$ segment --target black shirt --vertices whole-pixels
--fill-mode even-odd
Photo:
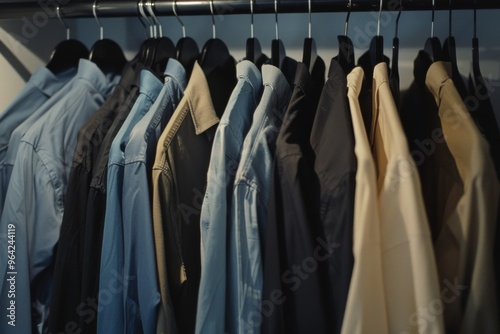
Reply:
[[[321,84],[309,76],[307,69],[302,65],[298,68],[293,96],[278,138],[271,197],[266,245],[264,252],[263,310],[268,300],[274,303],[274,311],[268,318],[264,313],[262,333],[340,333],[353,266],[352,241],[356,163],[354,148],[354,137],[348,104],[346,76],[337,61],[332,60],[327,80],[321,92]],[[286,299],[276,298],[275,291],[281,291]]]
[[[330,66],[327,83],[325,83],[313,125],[311,136],[311,144],[316,156],[314,168],[320,182],[320,218],[324,233],[325,240],[331,253],[328,260],[329,278],[333,308],[330,321],[334,324],[334,333],[340,333],[348,294],[354,260],[353,255],[353,232],[355,181],[357,167],[354,149],[355,142],[351,117],[347,95],[347,82],[346,75],[338,63],[332,59]]]
[[[73,159],[73,164],[68,185],[64,213],[56,255],[49,320],[49,331],[55,333],[64,332],[68,323],[80,324],[81,331],[86,331],[85,326],[89,323],[96,324],[97,312],[86,312],[88,302],[86,297],[93,297],[87,294],[86,290],[89,273],[85,265],[85,249],[89,241],[85,234],[88,200],[90,185],[94,170],[95,164],[99,157],[99,153],[105,141],[106,136],[113,125],[117,117],[122,114],[123,105],[132,91],[136,76],[137,62],[131,62],[125,68],[122,74],[122,78],[112,94],[99,109],[79,131],[77,144]],[[85,322],[80,318],[85,315]],[[85,307],[81,307],[82,302]]]
[[[270,316],[263,319],[262,333],[331,333],[332,326],[328,327],[329,316],[328,299],[325,300],[324,287],[327,283],[327,267],[324,263],[320,264],[318,270],[304,273],[308,278],[300,282],[300,276],[288,271],[294,264],[301,264],[304,259],[313,255],[317,236],[323,235],[319,222],[319,180],[314,171],[314,153],[310,143],[310,139],[314,118],[324,82],[325,65],[322,59],[317,58],[312,75],[304,63],[298,63],[292,96],[277,140],[269,207],[263,270],[263,305],[270,302],[274,303],[274,311]],[[284,303],[273,301],[274,290],[282,291]],[[284,274],[287,278],[282,280]]]

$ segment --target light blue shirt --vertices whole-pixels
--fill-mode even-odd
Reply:
[[[124,271],[126,276],[135,277],[124,290],[126,328],[125,333],[155,333],[160,299],[154,242],[151,203],[151,178],[158,139],[181,99],[186,85],[186,73],[181,63],[174,59],[169,59],[166,68],[164,85],[152,107],[133,129],[125,149],[125,158],[123,192],[123,206],[124,264]]]
[[[2,211],[8,184],[8,179],[3,177],[6,157],[9,146],[9,141],[14,130],[27,119],[40,107],[66,84],[76,73],[77,69],[73,68],[59,74],[55,75],[45,67],[39,67],[33,74],[22,90],[19,94],[0,115],[0,217]],[[10,177],[10,171],[8,176]]]
[[[50,281],[30,287],[35,277],[45,270],[53,261],[54,248],[58,240],[64,209],[66,189],[79,129],[84,125],[93,113],[97,111],[117,83],[109,80],[96,65],[86,60],[80,60],[77,76],[64,88],[66,93],[28,130],[20,142],[0,224],[0,248],[6,250],[11,240],[7,238],[8,227],[15,227],[15,264],[8,264],[6,256],[0,256],[1,307],[4,311],[14,299],[9,299],[7,291],[11,290],[6,278],[15,277],[16,327],[10,326],[7,321],[0,321],[0,333],[31,333],[31,299],[35,295],[44,299],[36,299],[33,305],[40,314],[42,323],[37,323],[40,333],[47,316],[50,296]]]
[[[264,88],[261,100],[254,114],[251,128],[244,141],[241,159],[236,174],[233,192],[231,212],[232,223],[229,227],[228,272],[228,297],[229,305],[226,331],[230,333],[260,333],[260,310],[262,290],[262,248],[267,218],[267,209],[271,183],[272,171],[276,142],[286,109],[291,97],[291,89],[286,79],[279,69],[271,65],[262,65],[262,72]],[[231,295],[234,290],[238,295]]]
[[[101,265],[99,287],[107,287],[114,281],[116,276],[124,273],[124,231],[122,210],[123,206],[123,191],[125,156],[125,148],[132,130],[150,109],[157,98],[163,86],[162,82],[152,73],[145,69],[141,72],[140,87],[140,93],[133,107],[111,145],[108,162],[108,169],[106,197],[106,207],[101,257]],[[105,299],[99,298],[98,318],[97,327],[98,333],[117,334],[130,333],[125,330],[132,326],[127,322],[132,320],[125,317],[131,312],[139,314],[141,310],[136,310],[137,306],[125,304],[124,291],[129,291],[126,285]],[[135,281],[138,277],[129,277],[128,282]],[[134,223],[142,223],[141,220]]]
[[[229,301],[226,307],[226,289],[238,289],[235,285],[226,286],[226,266],[227,234],[231,205],[232,194],[236,172],[240,158],[244,139],[248,132],[252,123],[252,117],[261,97],[262,89],[262,79],[259,69],[251,62],[245,60],[237,64],[237,71],[238,81],[218,126],[214,140],[208,173],[207,187],[201,211],[202,263],[202,270],[197,309],[196,334],[207,333],[225,333],[225,316],[227,308],[236,308],[235,300]],[[233,296],[238,295],[237,290],[227,294]]]

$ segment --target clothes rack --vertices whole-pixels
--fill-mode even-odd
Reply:
[[[48,13],[52,12],[55,19],[57,3],[60,4],[62,15],[67,18],[74,18],[93,17],[93,1],[43,0],[28,2],[10,2],[0,3],[0,19],[18,19],[24,17],[30,17],[43,10]],[[133,17],[138,15],[137,6],[138,0],[100,0],[98,4],[99,17]],[[250,14],[250,0],[212,0],[216,15],[245,14]],[[176,1],[178,15],[210,15],[210,1],[184,0]],[[313,0],[312,5],[312,12],[345,12],[349,11],[347,0]],[[454,10],[461,9],[500,9],[500,1],[472,0],[454,0],[452,6]],[[278,4],[278,13],[308,13],[308,2],[304,0],[280,0]],[[353,0],[351,12],[374,11],[379,11],[379,0]],[[432,0],[402,0],[403,10],[432,10]],[[172,8],[173,1],[167,0],[152,1],[156,15],[169,16],[174,16]],[[274,13],[274,0],[256,0],[253,5],[255,14]],[[399,10],[399,0],[383,0],[383,10]],[[436,1],[434,10],[449,10],[448,1]]]

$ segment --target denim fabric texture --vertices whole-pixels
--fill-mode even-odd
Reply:
[[[50,279],[44,280],[39,277],[51,265],[54,255],[54,247],[58,241],[64,210],[66,190],[79,130],[100,107],[116,85],[115,78],[111,80],[92,62],[82,59],[79,64],[77,76],[57,96],[58,100],[23,136],[19,146],[0,224],[1,228],[0,245],[7,250],[7,238],[6,234],[8,226],[15,226],[16,234],[16,264],[14,269],[8,266],[6,257],[0,258],[0,266],[2,282],[2,308],[6,304],[7,272],[17,271],[16,287],[17,323],[15,328],[2,321],[0,325],[0,333],[30,333],[32,329],[32,304],[38,313],[33,315],[33,326],[45,327],[50,297]]]
[[[208,173],[208,181],[201,211],[202,267],[202,272],[198,302],[196,333],[224,333],[226,308],[236,307],[235,303],[226,302],[226,290],[235,286],[226,286],[226,277],[229,273],[226,270],[227,233],[228,227],[231,223],[230,216],[232,192],[237,168],[241,156],[244,139],[250,128],[252,123],[253,114],[260,100],[262,89],[262,77],[260,71],[252,62],[246,60],[237,64],[237,70],[238,82],[232,94],[216,131]],[[236,296],[237,292],[229,294]]]
[[[163,86],[162,82],[152,73],[144,69],[141,73],[140,93],[130,113],[114,139],[110,149],[108,165],[106,208],[101,255],[100,287],[105,287],[116,280],[116,275],[124,274],[124,240],[123,217],[122,213],[125,154],[125,148],[131,132],[134,127],[144,116],[148,112],[158,96]],[[126,306],[123,293],[116,293],[111,296],[110,300],[98,300],[101,310],[98,314],[97,331],[104,333],[128,333],[131,326],[135,326],[135,321],[125,317]],[[133,312],[133,308],[126,311]]]
[[[260,322],[251,315],[260,310],[263,280],[262,251],[264,243],[267,219],[267,209],[271,187],[272,169],[277,139],[291,95],[291,88],[285,77],[278,68],[271,65],[262,65],[262,75],[264,88],[261,100],[253,116],[252,125],[244,141],[241,158],[236,174],[232,197],[231,216],[231,225],[229,229],[228,270],[229,301],[235,308],[229,308],[226,321],[226,330],[230,333],[260,333]],[[231,295],[232,290],[238,295]]]

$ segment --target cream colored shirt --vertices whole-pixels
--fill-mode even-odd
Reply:
[[[349,290],[346,308],[342,325],[342,334],[383,333],[389,333],[387,311],[384,291],[383,268],[381,245],[381,228],[379,218],[377,195],[378,196],[375,165],[360,108],[359,97],[364,75],[363,70],[357,66],[347,77],[348,96],[355,141],[355,153],[357,161],[355,200],[354,207],[353,243],[354,265]]]
[[[382,254],[385,295],[387,306],[388,333],[404,334],[409,333],[444,333],[442,303],[440,294],[437,270],[431,237],[422,196],[419,174],[409,150],[393,97],[389,86],[387,65],[383,63],[375,65],[373,83],[373,119],[371,135],[371,143],[377,169],[380,219],[380,233],[382,241]],[[369,329],[366,333],[376,333]]]
[[[439,115],[445,140],[458,168],[462,183],[456,185],[456,189],[463,189],[458,195],[458,201],[450,197],[447,203],[457,203],[446,208],[441,230],[435,243],[435,250],[442,292],[446,328],[449,333],[500,333],[494,276],[493,249],[496,221],[497,206],[499,202],[499,188],[487,142],[481,135],[471,118],[451,79],[451,64],[437,61],[430,68],[426,77],[426,84],[433,95],[439,107]]]

